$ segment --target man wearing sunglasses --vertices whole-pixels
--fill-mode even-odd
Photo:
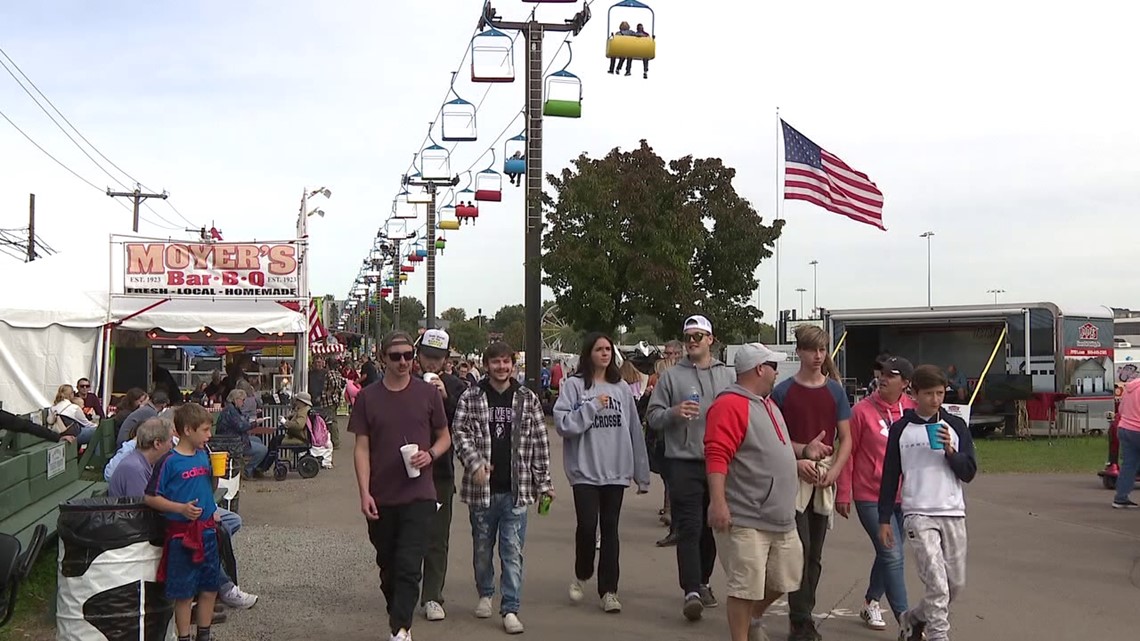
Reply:
[[[452,442],[442,396],[435,386],[411,375],[415,353],[413,340],[406,332],[394,331],[383,339],[380,352],[385,364],[384,375],[378,383],[363,388],[358,395],[349,419],[349,431],[355,434],[354,458],[358,488],[371,542],[375,548],[382,592],[386,600],[392,641],[411,641],[410,631],[419,596],[423,562],[429,540],[425,533],[432,529],[437,507],[437,496],[431,468],[435,460],[448,454]]]
[[[670,509],[677,540],[676,548],[679,583],[684,595],[683,614],[690,621],[699,620],[705,608],[716,607],[718,603],[708,584],[715,564],[716,544],[708,523],[709,492],[705,466],[705,415],[716,396],[736,380],[735,371],[712,356],[711,348],[715,341],[711,323],[705,316],[695,315],[686,319],[683,325],[686,355],[675,366],[664,371],[652,393],[647,412],[648,426],[664,435],[670,495]]]
[[[77,381],[76,387],[77,395],[83,399],[85,413],[89,409],[102,420],[106,418],[105,412],[100,397],[93,392],[89,378],[82,378]]]

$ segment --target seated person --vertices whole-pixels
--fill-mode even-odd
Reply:
[[[86,445],[90,441],[98,427],[88,419],[83,410],[83,400],[76,397],[73,389],[70,384],[59,385],[53,404],[49,411],[48,425],[55,431],[61,434],[75,434],[77,442],[82,445]]]
[[[311,395],[306,392],[300,392],[294,398],[292,411],[284,424],[286,431],[284,436],[275,438],[273,450],[282,445],[303,446],[308,446],[312,455],[321,458],[323,467],[332,468],[332,452],[330,435],[327,425],[319,412],[313,411]]]
[[[136,430],[137,435],[133,442],[136,446],[115,467],[113,473],[109,475],[108,497],[142,497],[151,478],[154,466],[177,442],[172,420],[157,418],[146,419]],[[245,593],[229,578],[223,562],[221,571],[222,579],[218,597],[225,606],[237,609],[250,609],[257,601],[257,595]],[[225,532],[224,536],[232,537],[242,525],[241,516],[218,506],[214,518]],[[236,558],[227,560],[236,568]]]

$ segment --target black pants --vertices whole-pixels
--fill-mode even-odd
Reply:
[[[627,75],[630,75],[632,71],[632,60],[628,58],[610,58],[610,62],[609,73],[620,73],[624,65]],[[642,60],[643,64],[643,73],[646,74],[648,73],[649,60]]]
[[[423,563],[423,577],[420,604],[432,601],[442,604],[444,603],[443,593],[448,565],[449,545],[449,537],[453,511],[453,499],[455,492],[454,478],[435,478],[434,482],[436,487],[437,501],[442,505],[433,516],[430,529],[426,534],[428,541]]]
[[[597,541],[596,534],[600,524],[601,538],[597,572],[598,578],[597,585],[599,597],[607,593],[616,593],[618,589],[620,565],[619,519],[626,486],[616,485],[601,486],[583,485],[573,485],[573,492],[577,522],[575,538],[575,574],[577,579],[584,581],[593,577],[595,554]]]
[[[816,604],[816,593],[822,570],[822,553],[828,528],[829,516],[816,514],[809,503],[807,510],[796,515],[797,531],[803,546],[804,566],[800,590],[788,594],[789,610],[789,618],[791,623],[799,625],[812,621],[812,613]]]
[[[431,528],[436,509],[434,501],[418,501],[407,505],[379,507],[379,520],[367,522],[369,538],[376,551],[376,561],[379,571],[381,590],[386,600],[390,630],[394,635],[401,629],[410,629],[418,599],[422,574],[421,568],[428,543],[425,533]]]
[[[700,586],[708,584],[715,565],[716,555],[716,546],[712,531],[708,525],[707,518],[709,495],[704,461],[669,459],[668,470],[671,476],[670,489],[670,504],[672,523],[677,539],[676,551],[677,557],[679,584],[685,594],[698,592]]]

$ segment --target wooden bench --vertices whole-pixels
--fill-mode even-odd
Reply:
[[[25,547],[29,544],[35,527],[41,523],[47,527],[49,540],[54,539],[60,504],[69,500],[86,498],[106,492],[106,484],[102,480],[102,469],[108,459],[107,435],[113,448],[114,421],[102,421],[82,457],[78,456],[78,447],[72,443],[51,443],[24,433],[5,433],[0,439],[0,531],[15,536]],[[82,479],[85,468],[90,476],[97,468],[98,480]]]

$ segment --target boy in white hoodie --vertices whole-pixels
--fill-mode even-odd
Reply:
[[[945,641],[949,639],[949,605],[965,586],[967,541],[963,484],[972,481],[978,471],[970,429],[961,418],[942,410],[947,382],[945,374],[933,365],[922,365],[915,369],[912,382],[917,404],[890,427],[879,498],[880,540],[888,550],[895,545],[892,521],[901,476],[903,532],[915,556],[918,574],[926,589],[921,605],[903,613],[900,619],[900,641],[922,641],[924,631],[926,641]]]

